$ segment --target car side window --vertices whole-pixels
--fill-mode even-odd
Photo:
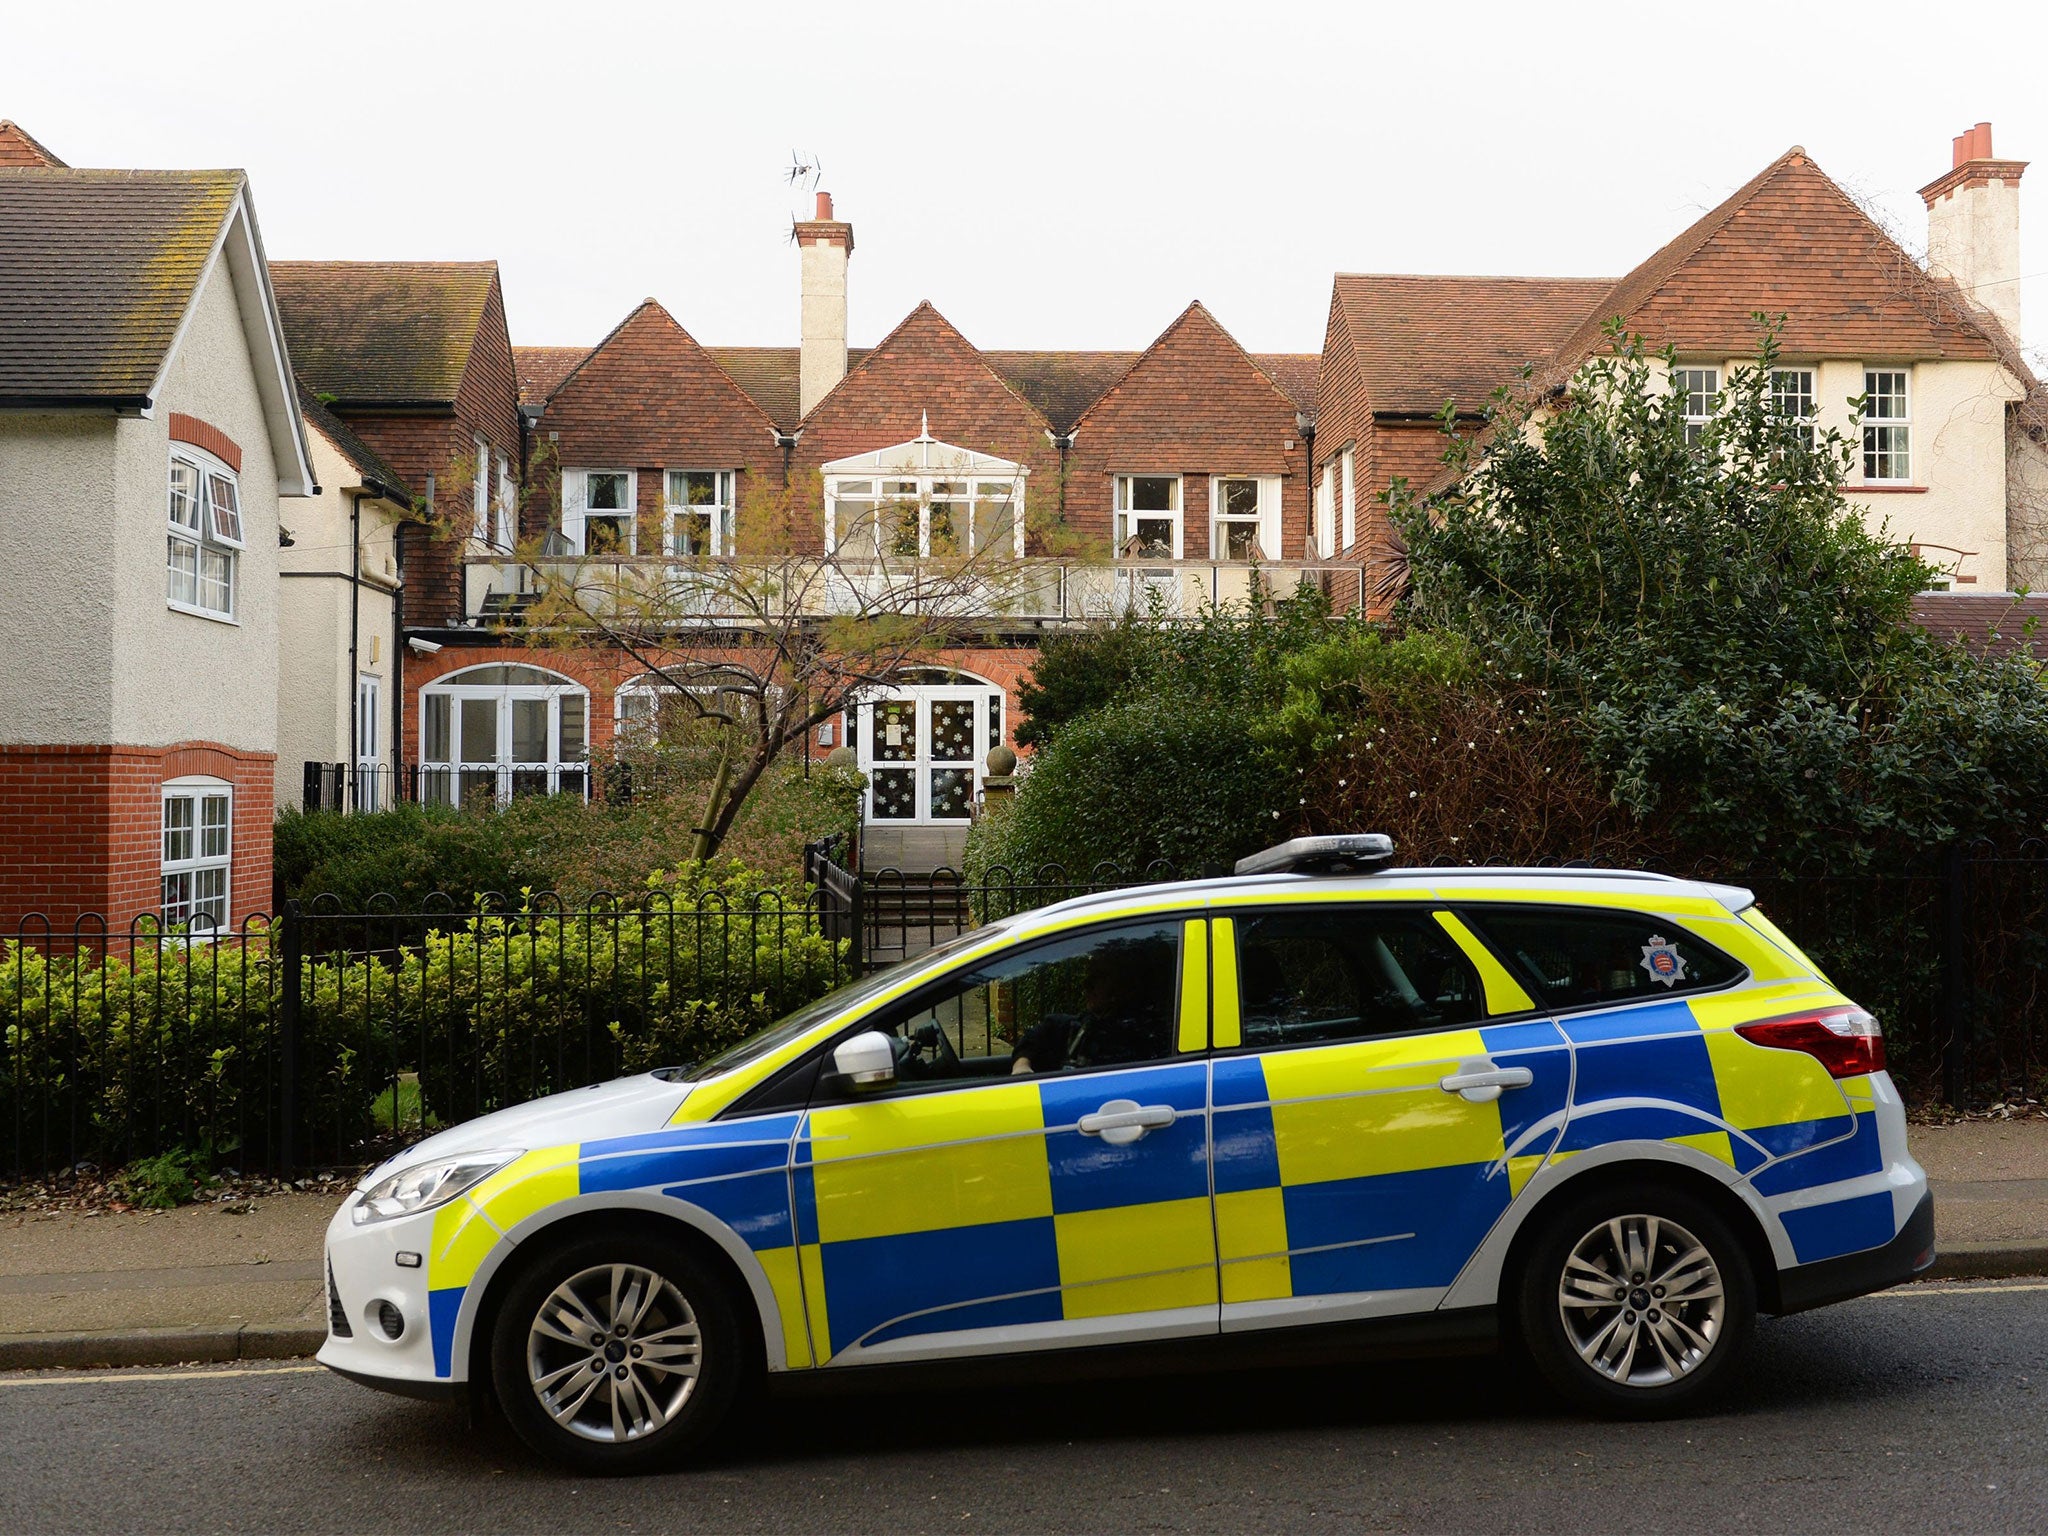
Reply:
[[[1625,912],[1559,906],[1521,907],[1468,908],[1460,914],[1501,953],[1512,958],[1535,985],[1538,1001],[1553,1009],[1630,1002],[1720,987],[1741,978],[1742,966],[1665,918]]]
[[[1105,927],[990,958],[863,1024],[891,1036],[897,1046],[897,1080],[901,1087],[1013,1076],[1056,1074],[1165,1059],[1175,1054],[1181,917]]]
[[[1473,965],[1429,912],[1362,902],[1330,907],[1295,907],[1238,915],[1236,920],[1242,1044],[1269,1049],[1450,1027],[1474,1022],[1484,1015],[1483,987]]]

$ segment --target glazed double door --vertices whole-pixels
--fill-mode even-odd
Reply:
[[[974,803],[978,770],[999,728],[1000,693],[995,689],[927,688],[861,706],[858,745],[859,766],[868,778],[867,819],[872,822],[903,824],[965,823]]]

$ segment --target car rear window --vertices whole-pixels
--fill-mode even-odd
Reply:
[[[1467,908],[1460,914],[1531,981],[1539,1002],[1554,1009],[1630,1002],[1717,988],[1737,980],[1745,973],[1739,964],[1666,918],[1628,912],[1557,906]]]

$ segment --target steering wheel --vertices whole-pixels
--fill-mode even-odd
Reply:
[[[931,1065],[936,1071],[956,1076],[960,1066],[958,1054],[943,1028],[936,1020],[930,1020],[918,1028],[912,1037],[911,1049],[914,1053],[929,1049],[932,1053]]]

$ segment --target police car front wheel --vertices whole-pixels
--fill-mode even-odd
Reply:
[[[1608,1191],[1572,1202],[1549,1218],[1522,1273],[1519,1309],[1522,1338],[1535,1364],[1554,1388],[1578,1405],[1615,1417],[1655,1417],[1687,1411],[1713,1393],[1749,1340],[1755,1317],[1755,1280],[1741,1245],[1715,1210],[1686,1191],[1655,1188]]]
[[[515,1432],[533,1449],[580,1472],[632,1472],[670,1465],[702,1444],[728,1412],[748,1368],[733,1307],[715,1273],[685,1245],[651,1235],[585,1236],[546,1252],[517,1276],[498,1311],[492,1337],[492,1375],[497,1401]]]

